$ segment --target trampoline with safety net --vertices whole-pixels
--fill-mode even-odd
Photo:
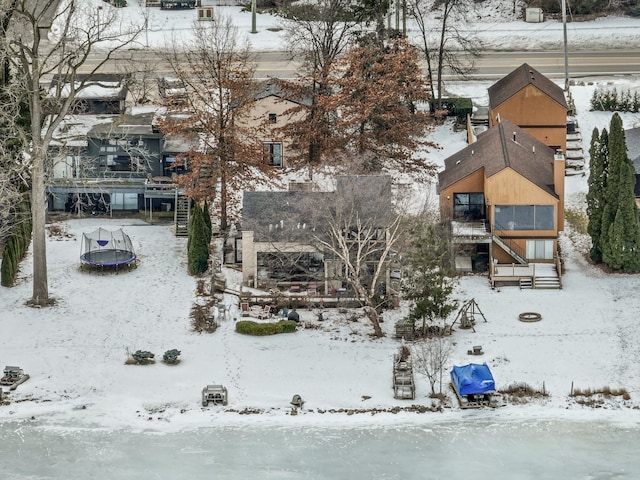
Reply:
[[[83,233],[81,259],[82,263],[87,266],[109,268],[128,267],[135,265],[136,257],[131,240],[125,232],[121,229],[112,231],[99,228],[91,233]]]

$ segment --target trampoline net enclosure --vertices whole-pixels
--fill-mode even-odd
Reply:
[[[121,229],[111,231],[100,228],[90,233],[83,233],[82,244],[81,260],[84,264],[96,266],[109,267],[114,267],[122,265],[129,265],[137,259],[130,239],[126,233]]]

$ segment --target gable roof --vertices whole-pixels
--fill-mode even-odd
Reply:
[[[280,99],[289,101],[308,107],[312,105],[312,100],[310,95],[305,95],[300,92],[294,91],[291,89],[287,89],[286,83],[276,78],[271,78],[259,83],[256,91],[252,97],[256,100],[260,100],[272,96],[276,97]]]
[[[315,232],[323,230],[319,226],[319,219],[313,207],[321,207],[330,204],[331,192],[283,191],[275,192],[268,191],[256,192],[245,191],[243,195],[242,231],[254,231],[254,241],[260,242],[275,241],[292,241],[305,235],[304,232]]]
[[[359,175],[337,177],[335,192],[313,192],[301,190],[287,191],[271,191],[255,192],[245,191],[243,195],[242,231],[254,231],[254,242],[308,241],[311,234],[315,237],[326,237],[326,225],[330,213],[328,209],[333,208],[358,211],[361,216],[387,222],[392,215],[391,198],[391,180],[389,176],[379,175]],[[388,208],[380,209],[381,202]]]
[[[554,152],[547,146],[507,119],[502,119],[500,123],[478,136],[478,140],[445,160],[445,169],[439,173],[439,191],[450,186],[469,175],[484,168],[484,175],[488,178],[507,168],[511,169],[530,181],[543,190],[557,198],[554,188],[554,177],[553,172]]]
[[[566,109],[568,108],[562,88],[542,74],[526,63],[524,63],[506,76],[499,80],[488,89],[490,107],[495,108],[527,86],[532,85]]]

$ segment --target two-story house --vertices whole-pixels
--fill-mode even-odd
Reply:
[[[49,152],[52,168],[48,189],[48,207],[50,211],[88,212],[143,211],[148,218],[153,219],[154,212],[174,212],[177,225],[176,206],[179,202],[188,215],[188,203],[185,199],[183,190],[176,185],[174,177],[184,172],[187,166],[177,158],[189,149],[191,144],[183,139],[164,136],[158,129],[155,121],[159,107],[135,109],[130,113],[125,113],[125,103],[127,91],[122,78],[117,75],[98,75],[90,79],[87,86],[79,92],[72,108],[73,113],[65,117],[55,133]],[[63,98],[65,86],[54,79],[51,88],[62,88]],[[183,224],[189,220],[182,219]]]
[[[311,107],[311,101],[310,97],[291,91],[279,79],[269,79],[259,84],[254,94],[251,106],[247,113],[234,119],[235,123],[251,134],[260,145],[264,162],[275,167],[281,167],[288,166],[292,157],[298,153],[286,129],[292,122],[299,121],[305,118],[307,108]]]
[[[477,270],[488,269],[492,285],[502,282],[520,282],[521,286],[542,287],[545,282],[550,286],[559,287],[558,233],[564,229],[564,157],[559,151],[555,153],[543,143],[504,117],[500,122],[478,136],[477,141],[445,160],[445,168],[439,175],[438,190],[442,220],[451,222],[455,242],[461,248],[457,262],[460,270]]]
[[[336,257],[335,250],[326,246],[334,241],[338,231],[345,235],[346,244],[366,233],[368,244],[386,241],[386,229],[392,217],[391,196],[391,181],[389,176],[343,176],[336,179],[335,191],[294,190],[274,192],[244,192],[242,216],[242,263],[243,283],[252,287],[285,288],[290,286],[313,284],[319,290],[325,292],[336,291],[346,286],[342,274],[341,260]],[[367,275],[367,261],[376,262],[373,254],[362,263],[362,274]]]
[[[566,153],[567,119],[568,106],[565,98],[563,89],[529,65],[525,63],[495,83],[488,89],[489,99],[489,127],[499,124],[500,118],[506,118],[549,147],[553,151],[560,150]]]

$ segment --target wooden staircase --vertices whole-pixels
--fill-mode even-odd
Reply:
[[[523,265],[527,265],[527,261],[524,253],[514,244],[510,241],[494,233],[493,237],[493,241],[503,249],[507,253],[513,257],[519,264]]]
[[[554,276],[545,276],[539,277],[535,276],[534,279],[534,287],[532,288],[539,289],[560,289],[562,288],[560,280],[558,276],[552,277]]]
[[[174,229],[175,236],[182,237],[188,236],[190,216],[190,200],[186,195],[176,192],[175,204]]]

